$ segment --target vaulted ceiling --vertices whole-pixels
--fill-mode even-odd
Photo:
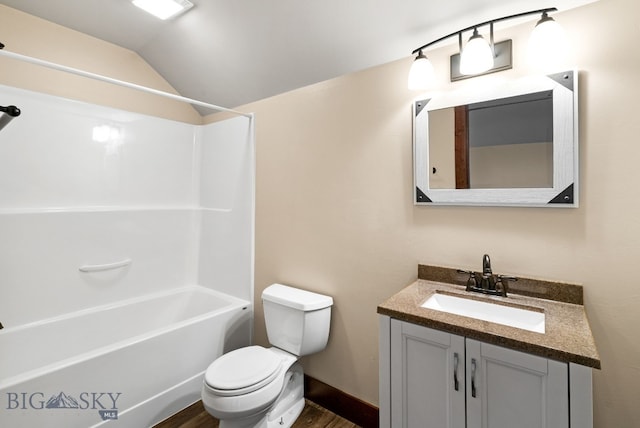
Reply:
[[[135,51],[166,79],[181,95],[228,107],[234,107],[318,82],[406,57],[417,47],[459,29],[487,20],[516,13],[555,6],[561,11],[595,1],[591,0],[327,0],[190,0],[196,5],[185,14],[172,20],[161,21],[137,8],[128,0],[0,0],[5,5]]]

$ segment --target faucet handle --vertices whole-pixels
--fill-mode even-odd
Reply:
[[[498,275],[497,277],[501,285],[501,293],[503,297],[506,297],[509,290],[509,281],[517,281],[518,279],[517,277],[504,275]]]
[[[466,286],[466,290],[469,291],[477,286],[476,272],[463,270],[458,269],[457,272],[461,274],[468,274],[469,278],[467,280]]]

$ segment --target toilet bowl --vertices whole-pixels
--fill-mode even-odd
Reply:
[[[277,423],[280,428],[285,419],[290,419],[292,424],[300,413],[290,414],[291,407],[299,407],[300,412],[304,406],[303,385],[303,373],[296,357],[276,348],[265,348],[258,346],[252,346],[233,351],[224,355],[212,363],[206,373],[202,397],[203,403],[208,412],[221,420],[220,427],[269,427],[268,418]],[[269,412],[282,394],[281,407]]]
[[[298,361],[299,357],[325,349],[328,338],[331,306],[334,300],[330,297],[278,284],[266,288],[262,294],[268,338],[273,347],[250,346],[232,351],[216,359],[206,371],[202,392],[202,400],[205,408],[210,414],[219,419],[221,428],[278,427],[290,427],[300,414],[304,406],[303,371]]]

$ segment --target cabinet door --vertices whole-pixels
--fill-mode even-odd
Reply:
[[[459,336],[396,320],[391,320],[391,427],[396,428],[465,428],[464,338]]]
[[[467,428],[569,428],[568,408],[568,371],[567,364],[480,342],[466,338],[467,400]]]

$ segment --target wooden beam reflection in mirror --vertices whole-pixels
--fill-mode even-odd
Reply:
[[[468,132],[468,105],[460,105],[454,107],[454,124],[455,146],[455,175],[456,189],[470,189],[469,176],[469,155]]]

